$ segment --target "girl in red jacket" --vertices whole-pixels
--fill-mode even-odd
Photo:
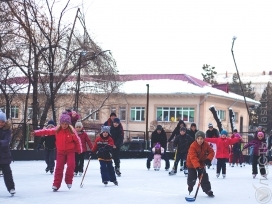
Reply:
[[[75,155],[75,163],[74,176],[77,176],[78,172],[80,177],[81,176],[83,172],[84,163],[85,153],[87,150],[87,144],[91,151],[92,147],[92,145],[91,141],[88,136],[86,132],[83,129],[83,124],[79,121],[75,123],[75,127],[78,135],[81,141],[82,149],[82,153],[80,154],[76,152]]]
[[[217,175],[216,173],[217,178],[219,177],[221,169],[222,169],[222,174],[224,179],[226,176],[226,161],[228,161],[229,157],[229,145],[232,145],[240,141],[242,139],[238,138],[227,138],[228,133],[227,132],[226,130],[222,130],[221,133],[221,137],[219,138],[205,138],[205,141],[215,143],[217,147],[216,155],[217,161]]]
[[[119,185],[116,179],[115,172],[113,167],[112,156],[112,150],[114,145],[114,141],[113,140],[110,136],[110,126],[102,126],[100,135],[96,138],[92,151],[92,153],[96,153],[99,161],[100,163],[100,169],[102,180],[102,182],[106,185],[107,185],[109,181],[114,183],[115,185]]]
[[[65,181],[69,190],[72,186],[73,177],[73,173],[75,166],[75,152],[81,153],[82,149],[80,140],[76,132],[71,124],[71,118],[65,111],[60,117],[60,125],[55,128],[49,129],[36,130],[33,134],[36,136],[49,135],[56,135],[56,143],[57,153],[56,166],[53,185],[52,187],[53,191],[57,191],[60,188],[63,176],[63,171],[66,163],[67,165],[65,176]]]

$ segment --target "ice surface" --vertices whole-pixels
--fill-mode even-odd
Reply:
[[[16,193],[14,197],[11,197],[4,185],[3,177],[0,178],[1,185],[0,192],[0,203],[7,204],[43,204],[41,203],[50,204],[80,204],[91,203],[100,204],[104,203],[111,204],[123,204],[127,203],[132,204],[136,203],[151,204],[164,204],[187,203],[184,198],[188,196],[187,185],[187,179],[180,170],[175,176],[169,176],[167,171],[163,170],[166,162],[162,161],[162,167],[160,171],[155,171],[151,168],[148,172],[146,168],[146,159],[121,159],[121,167],[122,177],[118,177],[119,186],[115,186],[112,182],[106,187],[102,184],[99,167],[99,162],[96,160],[91,160],[84,182],[83,188],[80,187],[82,177],[75,177],[73,183],[71,190],[69,190],[64,182],[58,192],[53,192],[51,188],[53,180],[53,175],[44,172],[45,164],[43,161],[16,161],[11,164],[16,188]],[[212,203],[227,204],[236,203],[243,204],[258,203],[255,197],[255,190],[253,184],[256,188],[265,187],[272,190],[271,174],[267,176],[269,180],[263,180],[262,182],[269,185],[260,184],[260,174],[256,179],[252,179],[251,172],[251,165],[246,164],[245,167],[236,166],[232,168],[227,163],[227,176],[224,180],[221,175],[217,180],[215,174],[215,169],[207,169],[215,196],[214,198],[210,198],[200,189],[198,196],[195,203],[203,204]],[[170,160],[171,166],[173,165],[173,160]],[[88,161],[85,159],[85,167]],[[194,195],[196,187],[192,193]]]

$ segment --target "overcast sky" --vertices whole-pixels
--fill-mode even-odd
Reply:
[[[84,8],[87,13],[87,24],[89,31],[96,43],[100,45],[103,49],[110,49],[116,61],[120,73],[186,73],[201,78],[202,67],[204,63],[215,67],[218,72],[236,72],[231,53],[232,37],[237,36],[234,47],[234,52],[239,72],[254,71],[272,70],[271,62],[272,56],[272,0],[229,0],[225,1],[211,0],[99,0],[85,0],[85,4]],[[79,1],[72,0],[74,3]]]

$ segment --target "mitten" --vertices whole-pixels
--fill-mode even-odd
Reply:
[[[211,160],[207,159],[205,161],[206,166],[210,167],[211,165]]]
[[[203,170],[203,168],[198,168],[200,167],[196,168],[198,175],[199,179],[200,177],[203,173],[204,168]]]

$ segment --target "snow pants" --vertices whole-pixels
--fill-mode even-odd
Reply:
[[[233,153],[232,164],[235,165],[233,164],[238,163],[238,160],[241,166],[242,164],[242,160],[243,162],[241,151],[234,151]]]
[[[192,168],[188,168],[188,173],[187,182],[188,186],[193,187],[195,185],[197,178],[197,173],[196,169]],[[207,191],[211,190],[211,186],[208,175],[204,169],[202,180],[201,183],[201,187],[204,193],[205,192],[209,192]]]
[[[226,174],[226,162],[229,160],[226,158],[217,158],[217,173],[220,174],[222,168],[222,174]]]
[[[54,170],[55,165],[55,161],[56,153],[55,149],[50,150],[45,148],[44,153],[44,158],[47,165],[47,168],[50,170]]]
[[[170,164],[169,159],[167,152],[166,152],[162,155],[162,159],[166,160],[165,161],[165,169],[169,169],[170,168]],[[146,165],[149,170],[150,166],[150,163],[152,160],[154,156],[154,152],[153,154],[152,149],[150,153],[148,156]]]
[[[12,190],[10,189],[15,189],[15,185],[13,179],[12,172],[10,166],[10,164],[0,164],[0,168],[2,169],[4,180],[4,182],[8,191]]]
[[[265,164],[267,161],[266,157],[264,160],[264,157],[266,156],[261,156],[253,155],[252,168],[252,174],[258,174],[257,165],[259,165],[259,169],[261,174],[262,175],[266,174]]]
[[[116,181],[115,170],[114,172],[113,163],[114,162],[110,161],[99,160],[100,164],[100,170],[102,179],[102,183],[104,181],[108,181],[112,182]]]
[[[187,156],[187,152],[183,153],[181,153],[177,152],[175,158],[174,167],[172,168],[176,171],[175,172],[177,171],[177,167],[180,160],[184,162],[183,165],[185,170],[186,168],[187,170],[186,162]]]
[[[85,152],[80,153],[82,154],[75,153],[75,167],[74,172],[76,173],[81,172],[83,173],[84,164]]]
[[[159,154],[154,154],[153,163],[153,167],[154,169],[158,168],[158,170],[161,166],[161,155]]]
[[[60,188],[63,176],[63,172],[65,164],[67,164],[67,166],[65,174],[65,183],[68,184],[72,184],[73,180],[73,174],[75,167],[75,152],[68,152],[70,153],[61,152],[57,151],[57,156],[55,173],[54,178],[53,186],[55,186],[58,188]]]
[[[112,157],[114,161],[115,167],[116,168],[120,168],[120,148],[118,147],[114,148],[112,150]]]

